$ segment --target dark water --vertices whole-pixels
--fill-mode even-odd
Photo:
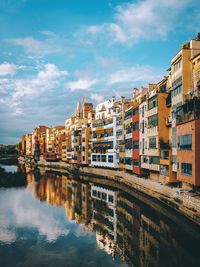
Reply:
[[[162,266],[170,267],[179,266],[200,266],[200,228],[182,216],[152,200],[145,197],[125,186],[99,179],[86,177],[69,176],[50,172],[38,171],[34,174],[27,170],[25,184],[23,179],[18,179],[18,184],[12,187],[13,177],[10,178],[10,183],[6,182],[6,189],[3,185],[5,179],[1,179],[0,190],[0,266],[64,266],[69,267],[106,266],[137,266],[141,267]],[[18,174],[23,175],[23,171]]]

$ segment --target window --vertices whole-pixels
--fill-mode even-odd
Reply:
[[[82,151],[85,151],[85,146],[83,146],[82,149]]]
[[[172,163],[175,164],[177,163],[176,155],[172,155]]]
[[[174,147],[176,147],[176,142],[177,144],[176,140],[177,136],[176,138],[176,127],[173,127],[172,130],[172,147],[176,148]]]
[[[138,107],[133,110],[133,115],[135,115],[139,114],[139,108]]]
[[[113,155],[108,155],[108,161],[109,163],[113,163]]]
[[[148,127],[154,127],[158,126],[158,115],[156,114],[154,115],[149,117],[148,120]]]
[[[84,139],[83,137],[82,142],[85,142],[85,138]]]
[[[139,166],[139,161],[135,159],[133,161],[133,165],[137,167]]]
[[[83,155],[82,160],[85,161],[85,156],[84,157]]]
[[[145,106],[142,106],[142,117],[144,117],[144,112]]]
[[[172,97],[174,97],[179,94],[181,94],[182,90],[182,85],[177,86],[175,89],[172,90]]]
[[[139,149],[139,141],[133,141],[133,148],[135,149]]]
[[[156,144],[156,137],[152,137],[150,138],[149,139],[149,148],[154,149],[157,147]]]
[[[148,159],[145,155],[142,159],[143,164],[144,163],[148,163]]]
[[[144,132],[144,120],[140,125],[140,129],[143,134]]]
[[[178,146],[180,150],[192,150],[192,135],[190,134],[191,135],[187,135],[179,136],[178,139]]]
[[[102,198],[103,200],[107,200],[107,194],[102,192]]]
[[[130,124],[126,126],[126,134],[128,134],[132,132],[131,124]]]
[[[93,196],[97,196],[97,191],[95,190],[92,191]]]
[[[130,118],[131,118],[132,114],[132,109],[131,109],[126,112],[125,113],[125,118],[124,119],[126,120]]]
[[[132,165],[132,158],[128,158],[128,156],[125,160],[126,165]]]
[[[150,158],[149,162],[150,160],[150,164],[157,164],[157,166],[160,162],[159,157],[153,156],[151,157]]]
[[[97,161],[100,162],[101,160],[101,155],[97,155]]]
[[[190,163],[181,163],[181,170],[182,174],[192,176],[192,164]]]
[[[132,138],[125,140],[125,148],[128,149],[132,149]]]
[[[135,122],[134,124],[133,122],[133,131],[138,131],[139,129],[139,122]]]
[[[120,138],[118,137],[122,136],[122,130],[117,130],[116,133],[117,138]]]
[[[164,176],[168,176],[169,174],[169,166],[165,165],[161,165],[160,168],[160,173]]]
[[[102,162],[106,162],[106,155],[102,155],[101,158]]]
[[[96,155],[92,155],[92,161],[97,161],[97,156]]]
[[[152,110],[150,109],[157,107],[158,103],[157,96],[152,98],[148,101],[148,110]]]
[[[162,150],[161,153],[161,158],[164,159],[169,159],[169,151],[167,150]]]
[[[108,201],[111,203],[115,202],[114,201],[114,197],[111,195],[108,196]]]
[[[125,158],[119,158],[119,163],[121,164],[125,164]]]

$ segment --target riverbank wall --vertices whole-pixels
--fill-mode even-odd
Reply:
[[[117,183],[122,183],[132,187],[133,189],[143,193],[149,196],[154,198],[180,212],[199,224],[200,224],[200,194],[199,194],[178,188],[173,188],[164,184],[151,180],[127,173],[123,171],[91,167],[81,166],[72,165],[65,162],[48,162],[43,159],[40,159],[37,164],[38,166],[43,167],[50,170],[57,170],[65,172],[74,173],[81,175],[91,176],[96,177],[103,177],[111,180]]]

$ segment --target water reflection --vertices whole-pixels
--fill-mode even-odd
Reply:
[[[80,246],[80,240],[74,243],[73,249],[80,247],[82,254],[82,258],[88,257],[88,260],[92,257],[91,252],[96,247],[110,258],[105,258],[96,253],[91,264],[86,261],[84,265],[72,262],[70,266],[127,266],[136,266],[140,267],[153,266],[200,266],[200,258],[198,250],[200,243],[200,236],[199,227],[188,221],[188,220],[166,208],[160,207],[155,203],[150,205],[150,200],[139,199],[134,192],[128,191],[113,183],[106,184],[106,182],[99,179],[84,177],[77,177],[50,172],[41,172],[33,173],[27,170],[27,190],[21,194],[22,198],[19,202],[19,196],[14,199],[15,203],[20,202],[19,206],[13,205],[19,214],[15,213],[15,221],[22,227],[35,227],[41,236],[45,236],[48,242],[56,240],[63,236],[67,236],[71,233],[77,237],[83,237],[82,245]],[[16,231],[8,231],[5,225],[10,223],[5,222],[0,224],[0,239],[5,243],[6,238],[14,243],[15,239]],[[38,202],[36,203],[32,197],[30,200],[30,191],[34,197],[40,201],[40,211],[38,211]],[[60,245],[57,248],[63,257],[71,255],[69,251],[63,255]],[[93,242],[92,247],[87,244],[88,240]],[[75,241],[71,237],[70,246]],[[0,210],[2,215],[6,210]],[[2,238],[2,233],[4,233],[4,241]],[[65,210],[65,218],[64,215],[63,207]]]
[[[186,228],[180,228],[177,221],[165,216],[158,211],[153,209],[141,202],[132,195],[126,194],[128,193],[118,189],[113,186],[108,186],[97,183],[86,181],[70,176],[56,174],[47,172],[42,177],[35,187],[35,194],[41,200],[54,205],[63,205],[66,210],[66,216],[71,220],[73,220],[79,224],[86,224],[90,230],[96,232],[96,240],[98,247],[114,257],[116,253],[120,254],[122,259],[126,261],[131,266],[197,266],[200,261],[197,250],[200,244],[199,235],[190,232],[191,225],[185,225]],[[190,249],[188,249],[186,240],[192,239]]]
[[[14,173],[18,171],[18,166],[16,165],[6,165],[0,164],[0,168],[2,168],[7,172],[9,172]]]

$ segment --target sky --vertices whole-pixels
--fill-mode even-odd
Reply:
[[[0,0],[0,143],[7,144],[16,144],[24,133],[31,132],[38,125],[52,126],[57,125],[64,125],[66,118],[74,114],[76,103],[84,96],[95,105],[113,96],[117,98],[121,96],[131,97],[133,88],[148,85],[148,83],[157,83],[163,76],[167,75],[167,69],[170,65],[170,61],[180,48],[182,43],[187,41],[196,36],[200,29],[200,6],[198,0],[136,0],[132,1],[118,0]]]

